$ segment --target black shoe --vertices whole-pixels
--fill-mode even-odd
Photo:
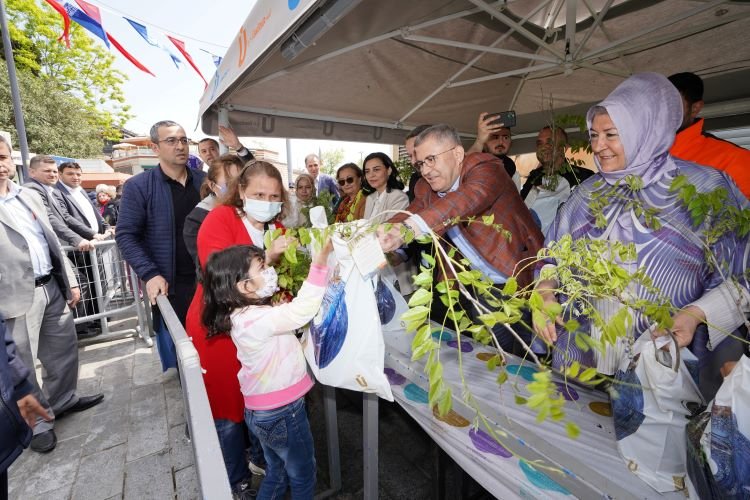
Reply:
[[[39,433],[33,436],[30,443],[30,448],[34,451],[40,453],[49,453],[56,447],[57,439],[54,430],[50,430]]]
[[[59,419],[68,414],[72,412],[80,412],[88,409],[102,402],[104,397],[105,396],[101,393],[95,395],[79,397],[78,401],[70,407],[58,413],[54,418]]]

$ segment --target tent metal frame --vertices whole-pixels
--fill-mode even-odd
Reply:
[[[488,2],[484,0],[468,0],[475,7],[394,30],[329,52],[258,78],[247,77],[232,87],[243,87],[260,84],[289,74],[293,72],[386,40],[398,38],[402,40],[478,51],[477,55],[423,98],[395,122],[384,122],[348,119],[327,115],[285,111],[235,104],[226,101],[220,104],[219,123],[228,123],[227,111],[235,110],[264,115],[315,120],[393,129],[408,129],[407,120],[444,90],[515,76],[522,76],[510,104],[513,108],[528,77],[558,71],[568,74],[577,69],[586,69],[627,79],[632,72],[622,57],[630,52],[644,50],[708,29],[749,17],[750,11],[711,20],[697,25],[685,27],[673,33],[641,39],[664,28],[725,4],[735,3],[728,0],[715,0],[676,15],[668,21],[660,22],[614,41],[606,29],[605,18],[615,0],[608,0],[597,12],[588,0],[548,0],[541,2],[528,14],[517,22],[503,12],[506,2]],[[476,14],[485,12],[509,29],[488,46],[416,34],[419,30]],[[460,76],[473,67],[480,58],[489,53],[529,60],[528,66],[479,77],[459,80]],[[517,34],[532,42],[537,47],[533,53],[499,48],[500,44],[513,34]],[[576,44],[578,9],[582,3],[593,20],[580,41]],[[540,38],[523,26],[546,7],[544,37]],[[585,50],[590,38],[598,29],[608,42],[601,47]],[[561,52],[548,38],[564,31],[565,51]],[[566,22],[563,26],[553,27],[564,6]],[[607,64],[608,60],[619,61],[624,69]],[[472,138],[474,134],[462,134]]]

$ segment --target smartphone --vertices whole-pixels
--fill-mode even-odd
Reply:
[[[511,110],[507,111],[495,113],[491,113],[490,115],[497,117],[489,123],[493,125],[501,123],[505,126],[503,127],[511,128],[516,125],[516,115],[515,111]]]

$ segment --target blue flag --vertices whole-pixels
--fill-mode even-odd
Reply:
[[[144,38],[144,40],[148,43],[153,46],[161,49],[167,53],[170,57],[177,68],[179,69],[182,62],[182,60],[166,47],[157,41],[150,37],[147,28],[143,25],[126,17],[123,18]]]
[[[107,46],[109,48],[110,44],[106,34],[100,22],[91,17],[76,6],[67,2],[64,5],[65,10],[71,19],[80,25],[85,29],[101,39]]]

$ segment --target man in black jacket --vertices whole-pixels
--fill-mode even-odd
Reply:
[[[27,378],[29,371],[20,358],[16,354],[16,347],[10,331],[6,328],[5,321],[0,317],[0,330],[5,342],[5,352],[0,355],[0,487],[0,498],[8,498],[7,469],[29,444],[32,434],[31,426],[35,424],[37,416],[47,420],[52,419],[31,393],[33,388]]]

